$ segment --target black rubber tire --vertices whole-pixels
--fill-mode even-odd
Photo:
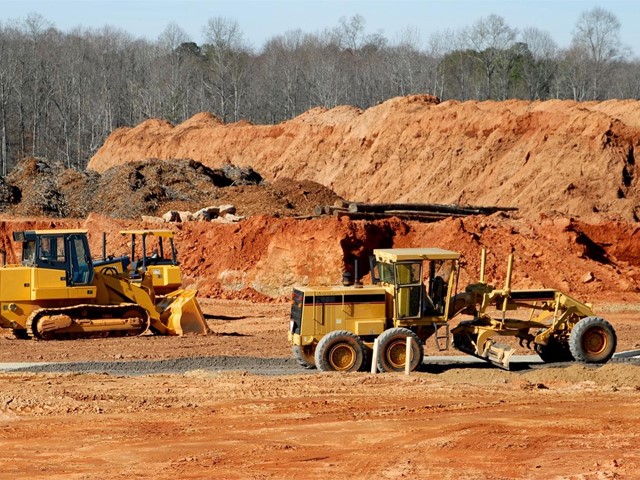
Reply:
[[[569,347],[568,343],[559,342],[555,337],[551,337],[548,341],[547,345],[535,344],[535,351],[545,363],[569,362],[574,361],[574,358]]]
[[[613,326],[601,317],[585,317],[578,322],[572,329],[569,339],[569,346],[572,354],[575,360],[585,363],[605,363],[611,358],[615,351],[617,343],[617,337]]]
[[[304,346],[294,345],[292,349],[294,359],[303,367],[306,369],[316,369],[315,358],[315,349],[312,345],[308,345]]]
[[[315,360],[316,368],[321,371],[330,371],[353,372],[359,371],[366,363],[365,355],[365,348],[364,344],[360,338],[352,332],[341,330],[336,330],[325,335],[319,342],[315,351]]]
[[[413,340],[412,344],[411,371],[412,371],[422,364],[424,356],[424,347],[422,342],[414,332],[406,328],[391,328],[383,332],[378,338],[378,358],[376,359],[378,371],[385,372],[404,372],[406,359],[406,338],[410,336]]]

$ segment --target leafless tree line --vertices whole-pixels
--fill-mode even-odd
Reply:
[[[171,23],[155,42],[135,38],[123,31],[107,27],[98,30],[78,29],[62,33],[36,13],[16,24],[0,25],[0,175],[4,176],[17,160],[26,156],[42,156],[80,170],[114,128],[134,125],[148,118],[164,118],[176,124],[201,111],[210,111],[227,123],[243,119],[256,123],[274,123],[287,120],[315,106],[332,107],[343,104],[366,108],[395,96],[427,92],[443,99],[551,99],[597,100],[640,97],[640,63],[620,41],[620,21],[607,10],[596,8],[582,13],[573,29],[573,40],[568,48],[560,48],[549,33],[533,27],[518,31],[496,15],[490,15],[461,30],[434,32],[425,43],[416,29],[407,29],[394,39],[366,31],[365,17],[342,18],[335,28],[316,33],[292,31],[271,38],[257,51],[249,46],[236,20],[212,17],[203,28],[204,41],[201,46],[192,41],[178,25]]]

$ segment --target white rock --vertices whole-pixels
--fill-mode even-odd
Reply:
[[[178,214],[181,222],[194,221],[194,217],[192,212],[186,211],[179,211]]]
[[[180,216],[178,212],[173,210],[165,213],[162,217],[165,222],[180,222]]]
[[[227,214],[235,214],[236,212],[236,207],[233,205],[222,205],[218,207],[219,211],[218,212],[218,216],[223,217]]]

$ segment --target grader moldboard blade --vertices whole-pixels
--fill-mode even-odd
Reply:
[[[165,296],[161,302],[157,305],[161,310],[161,318],[162,322],[171,333],[175,335],[193,334],[206,335],[209,331],[203,314],[195,297],[197,292],[196,290],[178,290]]]
[[[453,345],[457,350],[485,361],[505,370],[510,370],[510,358],[514,354],[515,350],[508,345],[501,343],[497,343],[487,337],[489,330],[473,324],[473,322],[463,321],[460,325],[453,330]]]

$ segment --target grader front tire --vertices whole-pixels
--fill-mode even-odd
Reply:
[[[361,339],[356,335],[351,332],[337,330],[329,333],[320,340],[316,348],[315,355],[315,363],[317,368],[321,371],[355,372],[360,370],[365,363],[365,348]]]
[[[615,351],[617,342],[617,337],[614,329],[610,323],[599,317],[585,317],[578,322],[572,329],[569,339],[569,344],[572,355],[578,361],[585,363],[606,363],[612,356]]]

